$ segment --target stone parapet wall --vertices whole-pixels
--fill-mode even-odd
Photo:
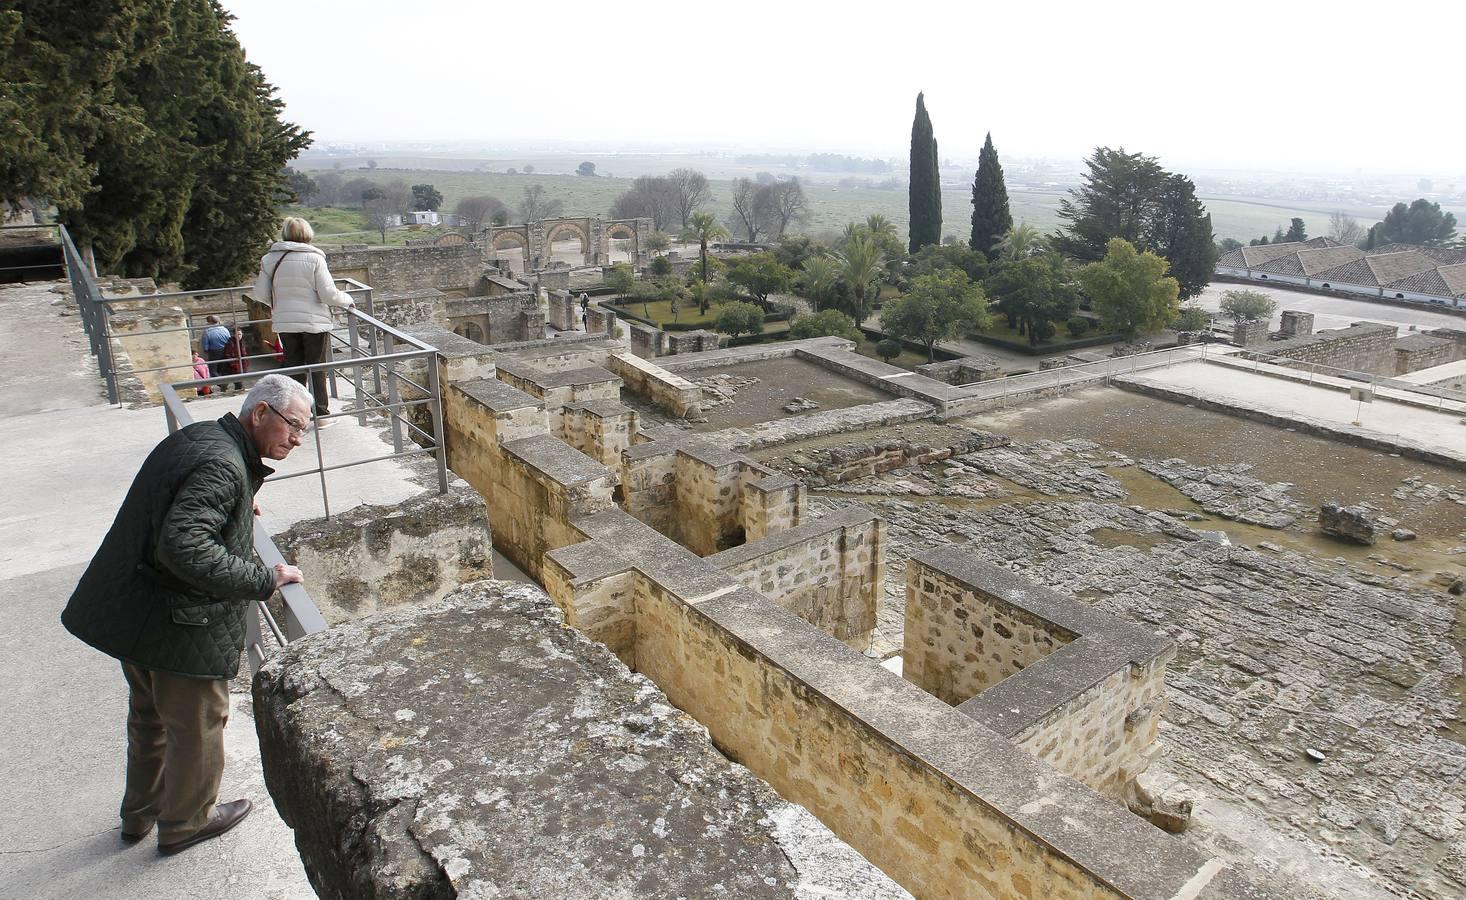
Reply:
[[[705,558],[707,562],[855,650],[864,651],[870,644],[879,598],[884,595],[885,569],[885,523],[864,507],[853,506]]]
[[[1347,328],[1321,331],[1309,336],[1274,342],[1255,348],[1269,355],[1283,357],[1303,362],[1352,371],[1384,375],[1395,375],[1395,361],[1394,348],[1397,330],[1395,326],[1367,322],[1354,324]]]
[[[1111,796],[1120,796],[1151,760],[1164,698],[1164,673],[1175,647],[1169,641],[981,561],[956,548],[942,548],[908,560],[906,624],[903,653],[903,677],[1011,739],[1068,774]]]
[[[310,572],[309,593],[328,624],[333,626],[390,608],[436,601],[464,583],[492,577],[492,543],[486,507],[479,493],[455,476],[446,495],[431,491],[393,507],[360,505],[334,517],[301,522],[272,538],[288,562]]]
[[[611,372],[620,377],[631,391],[645,398],[654,405],[680,418],[701,418],[702,391],[700,387],[684,378],[629,352],[619,352],[608,355],[605,365]]]
[[[335,277],[350,277],[383,291],[412,291],[430,287],[458,296],[483,293],[480,287],[483,265],[479,246],[471,244],[452,247],[414,248],[393,248],[379,247],[360,250],[329,249],[325,251],[329,268]]]

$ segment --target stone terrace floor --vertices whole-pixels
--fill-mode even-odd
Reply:
[[[167,432],[160,408],[129,410],[107,405],[76,316],[65,317],[54,284],[0,287],[0,419],[8,431],[11,463],[0,491],[0,602],[8,613],[0,643],[0,837],[0,897],[31,898],[313,898],[292,840],[264,788],[250,703],[243,678],[236,683],[226,740],[227,762],[221,799],[248,796],[256,806],[251,818],[229,834],[171,858],[159,857],[151,839],[129,848],[119,841],[117,811],[124,771],[126,692],[118,663],[69,636],[59,624],[59,613],[113,517],[143,457]],[[397,503],[423,490],[402,467],[385,461],[328,475],[334,512],[370,499],[374,503]],[[273,532],[321,513],[318,478],[311,476],[266,486],[259,498]],[[326,461],[364,458],[384,452],[377,432],[345,419],[324,434]],[[191,403],[194,418],[215,417],[237,408],[238,396]],[[311,468],[316,460],[313,436],[278,469]]]

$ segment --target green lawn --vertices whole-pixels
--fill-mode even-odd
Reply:
[[[616,306],[623,308],[640,317],[648,319],[660,326],[668,324],[693,325],[709,328],[715,323],[719,312],[718,304],[710,304],[707,315],[700,315],[696,303],[690,302],[680,302],[677,316],[673,315],[670,301],[653,301],[646,304],[626,298],[620,298],[615,302]]]
[[[1055,322],[1056,333],[1050,338],[1039,342],[1036,346],[1044,351],[1058,351],[1079,342],[1088,341],[1101,336],[1118,338],[1118,336],[1108,335],[1092,328],[1079,338],[1073,338],[1069,333],[1066,322]],[[991,318],[991,325],[979,332],[972,332],[973,336],[981,335],[1029,347],[1028,335],[1019,333],[1017,329],[1008,327],[1006,318],[994,311]]]
[[[904,346],[899,356],[888,361],[890,365],[909,370],[913,370],[918,366],[928,364],[926,353],[910,349]],[[856,353],[875,359],[882,359],[876,351],[876,341],[865,337],[857,344]]]

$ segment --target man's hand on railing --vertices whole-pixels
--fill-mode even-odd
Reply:
[[[301,571],[298,567],[282,563],[274,565],[275,586],[277,589],[286,584],[297,583],[303,583],[303,576]]]

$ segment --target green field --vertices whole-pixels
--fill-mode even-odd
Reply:
[[[562,200],[566,216],[606,215],[615,199],[632,186],[630,177],[584,177],[562,174],[511,175],[499,172],[375,168],[339,170],[346,179],[363,177],[381,184],[398,178],[407,184],[432,183],[444,196],[443,210],[450,211],[461,197],[484,194],[496,196],[514,210],[527,186],[537,183],[543,185],[549,198]],[[810,234],[832,236],[851,221],[861,221],[874,212],[887,216],[904,235],[908,220],[907,192],[866,189],[839,189],[830,181],[809,180],[805,183],[812,218],[797,229]],[[1273,200],[1203,200],[1211,214],[1217,239],[1230,237],[1244,242],[1288,225],[1294,215],[1303,218],[1310,236],[1327,233],[1329,211],[1302,205],[1295,207]],[[1010,195],[1010,206],[1016,223],[1026,222],[1048,233],[1058,227],[1057,209],[1064,191],[1014,191]],[[965,187],[949,184],[943,191],[944,233],[965,238],[970,231],[970,191]],[[727,176],[712,182],[713,199],[708,208],[724,222],[731,218],[730,183]],[[364,230],[364,224],[354,210],[309,210],[307,216],[312,221],[338,218],[344,223],[354,222],[357,228],[341,227],[340,231]],[[1365,225],[1384,215],[1382,208],[1372,216],[1367,210],[1349,210]],[[389,232],[389,243],[402,243],[410,234]],[[358,236],[351,240],[377,242],[374,238]],[[324,161],[302,160],[302,167]],[[331,229],[317,227],[318,232],[330,235]]]

